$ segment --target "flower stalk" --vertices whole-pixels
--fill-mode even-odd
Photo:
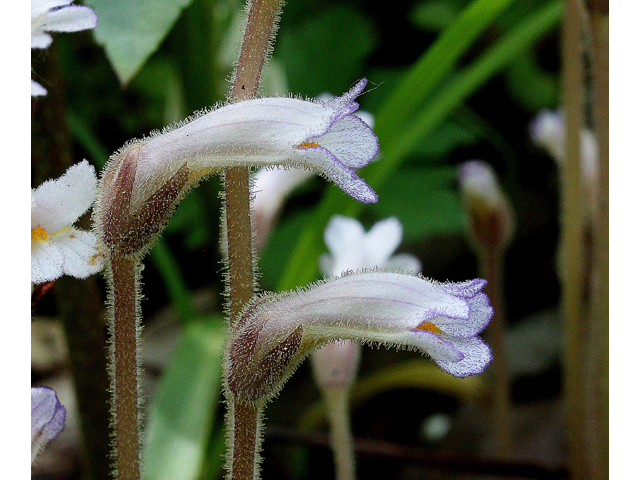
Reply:
[[[225,193],[223,230],[226,234],[227,291],[229,300],[229,316],[232,325],[244,306],[253,297],[255,280],[250,197],[250,173],[247,166],[225,169],[224,180]],[[253,98],[257,94],[264,62],[271,49],[277,30],[280,0],[252,0],[248,5],[248,16],[243,43],[234,78],[232,90],[232,102]],[[227,446],[227,478],[241,480],[258,478],[258,440],[262,416],[260,409],[256,406],[234,399],[227,414],[228,435]]]
[[[587,474],[586,467],[584,432],[585,418],[583,409],[584,361],[583,344],[585,311],[583,303],[584,286],[583,275],[584,250],[583,237],[583,225],[580,213],[581,200],[580,195],[580,134],[583,122],[583,76],[581,12],[582,3],[578,0],[569,0],[564,3],[564,19],[562,37],[563,102],[566,115],[566,162],[561,174],[562,188],[561,233],[560,247],[563,253],[564,264],[572,268],[562,268],[561,274],[562,288],[562,309],[565,325],[565,398],[568,417],[569,456],[571,469],[571,478],[582,479]]]

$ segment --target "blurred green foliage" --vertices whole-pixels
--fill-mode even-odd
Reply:
[[[404,225],[404,243],[423,253],[422,260],[428,270],[429,256],[420,246],[431,238],[461,237],[464,224],[456,180],[456,163],[474,152],[490,152],[506,176],[516,182],[523,140],[503,133],[514,122],[497,114],[518,112],[523,118],[541,108],[555,106],[558,95],[557,61],[541,54],[541,47],[551,48],[562,5],[560,1],[464,0],[403,1],[388,5],[382,11],[367,2],[355,0],[290,0],[284,8],[274,53],[263,84],[263,94],[290,92],[311,97],[327,91],[338,96],[360,77],[370,78],[368,89],[358,100],[362,109],[373,112],[382,150],[378,159],[359,173],[377,191],[380,201],[367,207],[352,200],[331,184],[315,179],[294,193],[283,209],[259,260],[262,287],[270,289],[290,289],[318,278],[318,255],[325,250],[322,233],[331,215],[340,213],[360,217],[366,225],[395,214]],[[69,126],[74,136],[78,158],[87,157],[98,167],[130,138],[141,137],[224,99],[238,44],[242,2],[235,0],[87,0],[100,17],[94,43],[89,34],[56,37],[65,79]],[[169,302],[179,311],[183,327],[182,340],[150,405],[146,479],[193,479],[220,476],[220,456],[224,437],[218,407],[220,387],[220,355],[224,333],[219,320],[203,319],[194,310],[191,295],[197,286],[223,291],[218,241],[220,202],[218,181],[213,178],[183,200],[159,245],[150,253],[152,266],[144,275],[158,275]],[[501,96],[486,100],[477,95],[500,75]],[[166,297],[144,290],[150,304],[162,304]],[[389,387],[379,380],[367,396]],[[432,381],[423,388],[439,388]]]

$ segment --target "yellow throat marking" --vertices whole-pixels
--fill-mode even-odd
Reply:
[[[322,146],[314,142],[305,142],[295,147],[298,149],[302,149],[314,147],[318,147]]]
[[[32,228],[31,231],[31,240],[34,241],[47,241],[48,239],[47,234],[44,228],[43,228],[39,226],[38,227]]]
[[[417,330],[428,331],[439,335],[443,332],[437,327],[433,324],[428,322],[424,322],[424,323],[420,325],[415,329]]]

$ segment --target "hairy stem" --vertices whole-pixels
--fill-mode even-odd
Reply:
[[[235,321],[243,307],[253,297],[254,287],[253,254],[251,221],[249,168],[232,168],[225,171],[224,179],[225,187],[225,215],[228,273],[229,315],[231,324]],[[280,0],[253,0],[250,5],[246,29],[232,89],[232,102],[248,99],[256,95],[265,59],[270,52],[270,46],[275,35],[280,4]],[[233,400],[232,410],[227,417],[230,431],[228,449],[228,466],[229,478],[236,480],[246,480],[257,477],[257,454],[259,443],[259,413],[256,407],[246,405]]]
[[[349,388],[334,388],[332,389],[323,389],[324,396],[330,428],[330,441],[334,459],[335,471],[335,476],[336,480],[353,480],[356,478],[355,471],[356,466],[352,434],[351,433],[349,409]]]
[[[493,318],[487,329],[489,341],[493,354],[493,361],[491,366],[495,375],[493,393],[493,422],[496,434],[496,453],[504,459],[508,457],[510,451],[512,438],[509,380],[509,374],[507,366],[504,340],[506,325],[506,318],[504,304],[504,253],[501,248],[481,248],[480,259],[480,276],[488,281],[485,291],[489,298],[494,310]]]
[[[582,344],[584,336],[583,273],[584,256],[583,227],[581,216],[580,181],[580,132],[582,128],[583,66],[581,47],[581,35],[580,6],[577,0],[566,0],[565,5],[565,15],[563,29],[563,82],[564,96],[563,101],[566,114],[566,161],[562,171],[562,207],[561,234],[562,264],[561,268],[562,286],[562,308],[565,324],[565,397],[567,412],[570,467],[572,479],[583,479],[586,475],[583,431],[584,427],[583,396],[583,368],[584,364]]]
[[[232,423],[233,449],[231,478],[239,480],[251,479],[259,477],[258,471],[261,419],[261,409],[253,405],[234,400],[232,408]]]
[[[140,265],[138,260],[131,259],[115,251],[111,251],[109,262],[111,295],[111,313],[113,317],[110,323],[111,336],[112,384],[112,417],[115,424],[115,463],[118,480],[136,480],[140,478],[139,437],[138,355],[137,354],[139,300],[137,287]]]

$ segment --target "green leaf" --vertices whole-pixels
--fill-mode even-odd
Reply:
[[[186,327],[180,344],[155,393],[147,410],[147,436],[144,448],[144,480],[194,480],[199,477],[211,432],[211,427],[214,423],[220,398],[222,364],[222,353],[225,336],[225,323],[220,317],[192,323]]]
[[[164,0],[161,4],[156,0],[85,0],[86,4],[94,9],[98,17],[98,25],[93,31],[97,42],[104,46],[107,55],[122,85],[126,85],[142,66],[151,54],[156,51],[162,41],[173,25],[183,8],[190,4],[192,0]]]
[[[464,219],[457,188],[457,173],[455,167],[441,167],[439,168],[415,168],[402,170],[392,177],[379,192],[379,202],[371,208],[379,218],[394,216],[399,219],[403,227],[403,241],[410,242],[435,234],[448,234],[462,232],[464,227]]]
[[[361,73],[365,59],[372,53],[376,42],[372,22],[362,13],[351,8],[339,6],[328,9],[319,15],[309,15],[303,24],[282,30],[275,48],[274,57],[282,61],[286,67],[291,91],[314,96],[326,91],[335,94],[341,94]]]
[[[432,57],[431,48],[408,74],[406,78],[381,109],[385,114],[376,115],[376,131],[380,141],[382,158],[363,169],[360,174],[374,189],[380,189],[399,167],[406,156],[415,149],[415,145],[464,103],[466,99],[506,66],[513,59],[554,26],[562,17],[562,1],[551,1],[543,8],[523,20],[483,54],[474,63],[457,74],[434,96],[426,106],[415,106],[415,98],[423,97],[424,89],[416,72],[421,72],[427,59]],[[322,232],[331,215],[341,213],[355,218],[365,206],[349,198],[336,188],[330,188],[318,206],[306,229],[301,233],[299,241],[292,253],[284,273],[278,285],[278,290],[287,290],[314,280],[317,267],[305,259],[318,257],[322,250]],[[442,35],[447,36],[450,29],[458,30],[458,19]],[[479,1],[468,7],[473,8],[476,3],[484,3]]]

